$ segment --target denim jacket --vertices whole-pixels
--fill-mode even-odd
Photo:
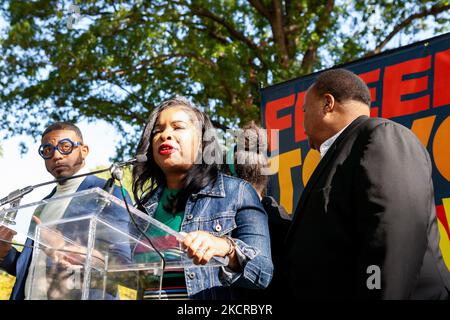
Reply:
[[[272,279],[273,267],[271,256],[270,241],[267,215],[255,190],[249,183],[241,179],[219,173],[217,180],[213,185],[208,185],[196,194],[192,194],[186,203],[185,212],[180,231],[187,233],[200,230],[208,232],[217,237],[228,235],[236,242],[236,254],[243,270],[237,274],[227,267],[212,267],[202,266],[184,268],[185,278],[188,294],[191,299],[230,299],[237,298],[233,286],[257,289],[263,289],[267,287]],[[153,217],[163,189],[158,187],[144,206],[148,214]]]

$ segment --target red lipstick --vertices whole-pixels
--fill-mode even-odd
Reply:
[[[161,144],[163,145],[159,146],[158,151],[160,155],[168,155],[176,151],[176,148],[168,144]]]

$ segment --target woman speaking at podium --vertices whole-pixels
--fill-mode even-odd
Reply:
[[[222,154],[214,128],[207,115],[197,109],[186,98],[178,96],[164,102],[152,112],[143,131],[138,147],[137,154],[146,154],[147,162],[136,164],[133,169],[133,191],[138,207],[176,231],[186,234],[182,244],[195,266],[165,273],[161,289],[149,290],[143,294],[149,299],[163,296],[168,299],[231,299],[236,298],[234,287],[242,287],[256,289],[265,289],[272,279],[273,267],[271,259],[268,220],[257,193],[251,185],[243,180],[223,174],[219,170],[219,165],[222,161]],[[209,262],[214,257],[228,257],[228,266],[199,266]]]

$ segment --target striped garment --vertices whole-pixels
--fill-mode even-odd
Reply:
[[[170,300],[189,300],[187,292],[184,272],[184,268],[172,268],[165,269],[163,276],[161,290],[158,282],[153,275],[143,279],[142,283],[147,283],[149,287],[143,285],[142,290],[143,294],[142,299],[147,300],[155,300],[159,299]],[[146,230],[146,234],[151,238],[152,242],[161,252],[165,256],[166,263],[171,264],[171,262],[181,262],[179,243],[173,236],[170,236],[160,230],[150,229]],[[154,218],[168,226],[174,230],[179,232],[181,228],[181,224],[184,216],[184,212],[171,213],[166,211],[165,207],[179,190],[170,190],[165,188],[160,199]],[[138,245],[134,253],[135,262],[152,262],[161,260],[153,250],[149,250],[148,246],[142,246]]]
[[[188,300],[188,297],[183,269],[173,269],[175,270],[166,271],[164,272],[161,290],[160,291],[159,287],[153,288],[145,288],[143,294],[143,299],[146,300]]]

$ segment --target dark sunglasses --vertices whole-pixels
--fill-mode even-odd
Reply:
[[[52,158],[54,155],[55,150],[58,150],[60,154],[64,155],[68,155],[72,153],[73,149],[83,144],[80,142],[75,142],[68,138],[66,138],[59,141],[56,146],[53,145],[49,143],[43,144],[40,146],[38,151],[40,156],[44,159],[46,160]]]

